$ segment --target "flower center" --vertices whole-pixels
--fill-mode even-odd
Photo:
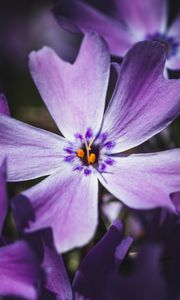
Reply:
[[[92,145],[86,142],[82,147],[77,150],[77,155],[82,161],[85,165],[96,164],[98,162],[99,152],[98,146]]]
[[[102,133],[97,136],[95,136],[89,127],[84,135],[77,133],[75,135],[75,142],[69,142],[69,144],[64,150],[66,154],[64,160],[69,163],[73,164],[73,170],[81,171],[83,170],[85,175],[91,174],[94,168],[101,173],[106,172],[109,167],[113,165],[114,161],[110,156],[111,149],[116,145],[113,141],[108,140],[108,133]]]
[[[176,55],[178,50],[179,45],[178,42],[177,43],[173,37],[169,37],[165,34],[164,34],[157,32],[156,33],[151,35],[147,35],[146,39],[153,41],[158,41],[165,44],[167,47],[167,58],[170,58]]]

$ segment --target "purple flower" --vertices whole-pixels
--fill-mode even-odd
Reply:
[[[4,246],[0,248],[0,296],[5,296],[9,295],[13,296],[22,297],[26,299],[34,300],[37,299],[37,284],[39,280],[39,267],[36,259],[32,251],[28,245],[23,241],[18,241],[13,244]],[[2,229],[7,209],[7,204],[5,184],[5,163],[2,164],[4,165],[0,165],[0,235],[2,230]]]
[[[166,206],[174,210],[169,194],[180,190],[180,151],[176,149],[159,153],[126,155],[123,152],[142,143],[163,129],[179,114],[180,104],[180,80],[167,80],[163,78],[163,72],[165,60],[165,50],[163,45],[157,42],[145,42],[137,44],[128,53],[121,66],[117,83],[110,103],[103,118],[110,66],[110,58],[104,41],[96,34],[89,34],[84,37],[77,59],[73,65],[60,59],[52,49],[46,47],[37,52],[32,52],[30,56],[30,67],[32,76],[44,101],[47,106],[59,129],[65,137],[36,128],[6,116],[0,115],[0,156],[7,154],[8,176],[8,181],[18,181],[31,179],[43,176],[51,175],[37,185],[22,193],[31,212],[31,219],[26,218],[26,225],[24,230],[28,232],[47,227],[53,228],[55,245],[58,251],[64,252],[74,247],[81,246],[88,242],[93,235],[97,225],[98,213],[98,179],[117,198],[122,200],[126,205],[136,208],[147,209],[159,206]],[[22,210],[23,204],[18,198],[14,202],[15,219],[20,225],[23,215],[29,216]],[[91,138],[84,138],[91,128]],[[72,154],[67,153],[67,148],[72,150]],[[108,141],[111,146],[106,148]],[[70,155],[72,159],[66,159]]]
[[[54,10],[56,16],[61,26],[71,31],[78,31],[79,29],[83,32],[95,31],[102,35],[107,42],[109,46],[111,53],[118,56],[124,56],[131,47],[133,45],[137,42],[147,40],[157,40],[165,44],[167,48],[167,56],[166,67],[173,70],[180,69],[180,14],[170,27],[167,26],[167,0],[153,0],[141,1],[137,0],[133,1],[129,0],[119,0],[105,1],[97,2],[98,9],[89,4],[79,0],[60,0],[59,3]]]

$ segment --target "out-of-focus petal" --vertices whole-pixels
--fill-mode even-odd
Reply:
[[[124,276],[120,274],[119,279],[119,294],[123,300],[140,299],[144,299],[151,300],[153,299],[164,300],[176,299],[167,297],[167,286],[164,280],[162,273],[162,262],[160,261],[161,257],[161,247],[158,245],[153,245],[149,244],[141,248],[135,260],[134,268],[132,274]],[[113,300],[118,300],[118,297]]]
[[[107,219],[109,222],[113,222],[116,218],[117,219],[120,213],[122,206],[122,205],[118,200],[114,201],[116,199],[110,194],[104,194],[102,200],[101,209],[103,214]]]
[[[9,107],[7,101],[7,100],[4,94],[1,93],[0,96],[0,113],[7,115],[10,115]]]
[[[54,250],[45,245],[44,246],[44,253],[43,262],[42,266],[46,274],[46,289],[47,289],[57,295],[57,300],[71,300],[73,299],[71,286],[69,280],[63,261],[61,256],[57,254]]]
[[[178,148],[173,150],[169,150],[156,153],[146,154],[137,154],[121,157],[113,157],[116,162],[111,168],[111,173],[104,173],[103,177],[99,176],[101,183],[113,194],[129,207],[140,209],[148,209],[158,207],[167,207],[175,211],[175,209],[170,198],[170,194],[180,190],[180,151]]]
[[[89,5],[77,0],[76,1],[70,0],[64,0],[60,1],[54,10],[56,16],[61,26],[71,31],[75,31],[80,30],[83,32],[89,32],[94,31],[99,33],[105,39],[109,46],[111,53],[118,56],[123,56],[136,40],[134,35],[130,33],[127,28],[120,22],[116,19],[111,16],[109,16]]]
[[[144,37],[148,34],[152,34],[158,32],[164,32],[166,28],[167,18],[167,9],[166,0],[145,0],[147,1],[137,0],[133,1],[129,0],[123,1],[125,0],[113,0],[116,4],[116,9],[117,7],[119,17],[126,25],[133,32],[140,38],[144,36]]]
[[[89,126],[96,134],[98,132],[101,126],[109,77],[110,63],[110,59],[106,44],[96,33],[85,35],[77,58],[74,64],[71,64],[60,59],[52,49],[45,47],[41,50],[30,54],[30,70],[35,83],[48,109],[62,133],[66,137],[71,140],[74,139],[74,135],[77,131],[84,135]]]
[[[124,231],[123,224],[118,220],[113,222],[108,231],[105,235],[97,244],[87,255],[82,262],[78,270],[75,275],[73,286],[75,292],[84,297],[86,297],[81,299],[118,299],[113,296],[117,293],[119,280],[118,266],[123,260],[127,253],[132,243],[132,238],[128,237],[124,239]],[[116,258],[118,258],[119,264],[117,264]]]
[[[6,172],[5,171],[5,161],[1,163],[0,164],[0,236],[1,234],[1,233],[3,225],[7,210],[7,200],[6,189],[5,180],[6,182],[5,176]]]
[[[180,29],[179,31],[180,27],[180,15],[178,15],[178,16],[172,24],[169,29],[167,34],[169,37],[170,38],[174,38],[174,42],[175,41],[179,43],[180,43]]]
[[[39,266],[30,248],[23,242],[16,242],[15,244],[7,246],[0,248],[0,295],[5,296],[9,295],[13,296],[22,297],[29,300],[33,300],[37,299],[37,289],[39,278]]]
[[[36,254],[40,263],[43,274],[43,279],[41,292],[38,300],[72,300],[72,291],[68,276],[63,262],[62,256],[57,253],[54,246],[53,236],[51,228],[47,228],[28,234],[27,233],[24,237]]]
[[[161,258],[160,256],[161,269],[163,272],[163,276],[166,281],[166,293],[169,299],[178,299],[179,293],[179,287],[180,265],[180,260],[179,256],[180,248],[180,222],[179,215],[173,214],[165,209],[158,209],[154,214],[152,219],[147,225],[145,240],[146,245],[153,244],[159,244],[161,248]],[[175,196],[180,196],[177,192]]]
[[[136,44],[128,53],[124,59],[120,69],[120,73],[114,94],[105,115],[102,130],[104,132],[108,132],[108,139],[115,141],[115,147],[111,150],[115,153],[127,150],[142,143],[160,131],[176,118],[180,111],[180,80],[166,80],[163,76],[163,72],[166,55],[165,46],[158,42],[149,42],[147,41]]]
[[[180,68],[180,47],[179,45],[179,49],[177,54],[170,58],[166,61],[166,67],[171,70],[179,70]]]
[[[25,231],[28,232],[48,227],[52,228],[54,236],[54,241],[56,248],[59,252],[64,252],[75,247],[79,247],[87,243],[92,237],[95,231],[97,224],[97,203],[98,183],[97,178],[93,175],[86,176],[75,171],[72,174],[72,170],[67,168],[62,168],[60,172],[50,176],[37,185],[26,191],[14,200],[14,210],[16,221],[18,227],[25,227]]]
[[[64,138],[44,130],[37,128],[3,115],[0,115],[0,158],[6,156],[7,166],[7,181],[18,181],[36,178],[42,176],[50,174],[56,171],[60,166],[63,160],[62,156],[63,152],[63,148],[65,144]]]

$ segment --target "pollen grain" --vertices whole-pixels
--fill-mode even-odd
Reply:
[[[78,157],[83,158],[84,158],[85,152],[84,154],[84,150],[80,148],[79,150],[78,148],[77,155]]]
[[[89,156],[88,161],[88,163],[94,164],[96,160],[96,155],[93,153],[92,152]]]

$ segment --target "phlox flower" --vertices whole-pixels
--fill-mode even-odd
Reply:
[[[179,190],[180,186],[180,150],[175,149],[158,153],[142,154],[128,154],[124,152],[142,143],[163,129],[179,114],[180,104],[180,80],[167,80],[163,78],[163,72],[166,55],[165,47],[158,42],[143,42],[136,45],[128,52],[120,68],[116,66],[119,74],[115,89],[108,107],[104,113],[105,101],[108,85],[110,66],[110,56],[105,43],[98,35],[93,33],[85,35],[76,61],[71,64],[60,59],[52,49],[45,47],[41,50],[30,53],[30,70],[35,83],[48,109],[64,137],[26,124],[4,115],[0,115],[0,156],[6,154],[8,171],[7,170],[8,181],[22,181],[49,175],[46,179],[24,192],[14,200],[14,211],[18,227],[23,226],[24,232],[29,232],[50,226],[53,230],[55,245],[59,252],[63,252],[75,247],[84,245],[93,237],[98,221],[98,180],[116,197],[129,206],[135,208],[147,209],[159,206],[166,206],[170,209],[174,209],[171,199],[170,194]]]
[[[144,1],[140,0],[124,0],[100,1],[93,6],[84,1],[78,0],[60,0],[54,10],[59,22],[63,27],[72,31],[77,31],[88,32],[92,30],[97,32],[104,37],[108,44],[111,52],[114,55],[123,57],[132,46],[139,41],[150,40],[157,40],[167,45],[167,56],[166,67],[173,70],[180,69],[180,16],[179,14],[170,27],[167,24],[167,19],[168,15],[167,10],[167,0],[148,0]]]

